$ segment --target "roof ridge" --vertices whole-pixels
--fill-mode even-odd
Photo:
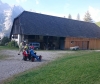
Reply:
[[[73,21],[83,22],[86,23],[95,24],[95,23],[83,21],[79,20],[71,19],[63,17],[50,15],[41,13],[33,12],[24,10],[23,13],[25,12],[38,14],[42,15],[47,16],[58,18],[65,19]]]

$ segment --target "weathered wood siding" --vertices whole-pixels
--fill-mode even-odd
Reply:
[[[72,38],[65,38],[65,49],[70,49],[70,47],[77,46],[79,46],[81,50],[82,49],[100,49],[100,39],[94,38],[74,38],[70,37]]]

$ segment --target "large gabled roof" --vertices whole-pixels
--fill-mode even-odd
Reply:
[[[100,29],[96,24],[87,22],[80,21],[64,18],[54,16],[46,15],[38,13],[30,12],[26,11],[25,10],[22,14],[17,17],[18,18],[19,18],[21,29],[22,32],[20,33],[27,35],[41,35],[45,36],[46,35],[51,36],[66,37],[78,37],[93,38],[100,38]]]

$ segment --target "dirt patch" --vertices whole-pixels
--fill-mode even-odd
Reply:
[[[0,54],[3,55],[10,56],[3,60],[0,60],[0,82],[1,82],[6,79],[14,75],[29,69],[32,68],[38,67],[39,66],[43,64],[43,63],[47,63],[53,60],[58,57],[62,56],[62,54],[69,53],[73,53],[70,51],[36,51],[37,53],[37,55],[42,55],[42,59],[43,58],[41,62],[36,62],[38,61],[34,62],[28,61],[23,61],[22,58],[24,56],[20,55],[16,55],[18,54],[18,51],[14,50],[2,50],[1,52],[0,50]]]

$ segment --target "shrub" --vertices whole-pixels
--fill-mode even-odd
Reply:
[[[3,45],[3,46],[9,42],[10,42],[10,39],[7,37],[3,37],[1,41],[1,45]]]
[[[9,42],[7,46],[10,47],[17,47],[18,49],[18,45],[16,41],[13,41]]]

